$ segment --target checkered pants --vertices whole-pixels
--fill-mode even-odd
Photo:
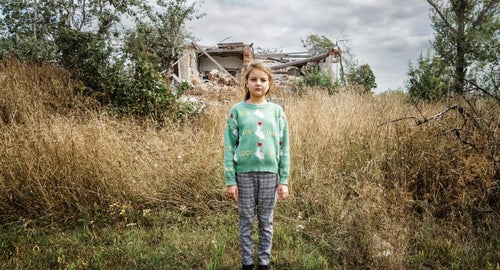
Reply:
[[[266,265],[270,264],[273,232],[273,223],[274,209],[276,202],[276,193],[278,182],[278,175],[274,173],[264,172],[252,172],[248,173],[241,173],[236,175],[238,190],[238,206],[240,239],[240,243],[242,258],[242,264],[247,265],[254,264],[254,242],[252,236],[256,209],[257,210],[258,228],[258,243],[257,254],[259,265]]]

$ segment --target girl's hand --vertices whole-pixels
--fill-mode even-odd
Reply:
[[[278,187],[278,191],[277,189],[278,195],[278,199],[281,201],[285,200],[289,195],[288,188],[288,186],[283,184],[279,184]]]
[[[234,201],[238,201],[238,190],[237,185],[233,185],[231,186],[227,186],[226,195],[228,198],[233,200]]]

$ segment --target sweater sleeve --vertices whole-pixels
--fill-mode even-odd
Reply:
[[[234,109],[231,110],[227,118],[224,130],[224,173],[227,186],[236,185],[235,169],[235,165],[234,158],[236,148],[238,144],[239,132],[237,117]]]
[[[288,184],[288,180],[290,172],[290,163],[289,140],[289,131],[288,122],[285,114],[282,110],[279,123],[280,135],[280,151],[279,174],[280,178],[279,183],[282,184]]]

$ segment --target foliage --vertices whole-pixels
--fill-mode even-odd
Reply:
[[[185,27],[185,22],[199,18],[204,15],[199,12],[197,2],[190,3],[186,0],[178,0],[168,1],[160,0],[155,3],[159,6],[150,8],[144,10],[144,14],[150,21],[144,21],[141,17],[136,22],[136,28],[127,32],[125,51],[129,54],[132,61],[139,62],[148,62],[153,63],[155,68],[159,71],[165,71],[167,77],[170,75],[174,61],[177,60],[181,53],[186,39],[191,38]]]
[[[14,57],[24,61],[30,61],[38,63],[46,62],[51,61],[56,58],[56,52],[57,48],[53,41],[41,40],[34,39],[31,37],[27,37],[16,41],[9,39],[0,39],[0,59],[4,59]]]
[[[312,34],[301,40],[302,43],[304,47],[305,48],[310,52],[316,54],[318,54],[332,48],[337,48],[338,46],[327,37],[323,35],[320,36],[315,34]]]
[[[31,61],[41,62],[54,60],[56,48],[52,38],[54,33],[53,29],[55,25],[52,18],[55,14],[53,3],[31,3],[27,1],[16,1],[0,0],[2,20],[0,22],[0,42],[2,45],[0,55],[3,58],[8,56]]]
[[[0,14],[4,19],[0,24],[0,57],[4,59],[12,56],[22,60],[41,62],[59,63],[70,71],[76,79],[82,81],[78,87],[81,93],[94,97],[104,105],[112,105],[119,113],[150,116],[157,120],[167,115],[190,115],[193,110],[189,104],[175,104],[178,97],[170,93],[168,80],[172,65],[179,55],[185,41],[190,36],[185,29],[186,22],[201,17],[197,10],[198,4],[182,0],[173,0],[169,1],[159,0],[152,3],[136,0],[102,1],[98,0],[82,1],[60,1],[56,0],[28,2],[0,0]],[[135,22],[135,28],[126,33],[119,22],[124,18]],[[165,71],[165,77],[154,73]],[[124,38],[126,46],[119,45]]]
[[[318,67],[313,67],[303,68],[304,75],[298,79],[298,86],[294,87],[294,91],[301,93],[305,91],[305,89],[318,87],[325,90],[330,94],[332,94],[337,90],[338,86],[333,83],[329,75],[325,73],[320,71]]]
[[[167,80],[154,68],[152,63],[144,62],[137,65],[134,73],[134,77],[129,80],[127,85],[120,90],[117,98],[114,104],[120,114],[126,114],[144,117],[145,116],[149,117],[161,123],[165,117],[174,116],[171,118],[180,120],[195,113],[193,108],[190,107],[189,104],[181,104],[178,100],[190,87],[188,83],[183,83],[171,88],[171,82]]]
[[[187,92],[190,86],[185,82],[172,88],[170,82],[154,68],[153,64],[149,62],[136,63],[134,70],[125,70],[120,61],[109,62],[112,50],[105,42],[100,39],[97,34],[87,33],[71,30],[61,32],[57,39],[61,53],[60,62],[78,79],[83,82],[84,87],[81,91],[96,98],[102,105],[111,105],[121,115],[132,115],[142,117],[149,117],[161,123],[164,117],[173,117],[180,120],[195,114],[194,109],[188,104],[180,104],[178,100],[180,96]]]
[[[104,1],[93,0],[89,1],[59,1],[55,0],[43,1],[18,1],[0,0],[1,7],[0,11],[3,18],[0,27],[2,44],[7,45],[1,55],[3,57],[7,55],[25,60],[43,62],[56,60],[57,56],[55,53],[58,49],[55,39],[62,32],[72,30],[80,32],[91,32],[97,34],[101,40],[109,38],[112,30],[126,14],[133,14],[132,9],[138,4],[136,0]]]
[[[474,81],[480,85],[498,85],[498,78],[481,76],[485,72],[477,69],[486,66],[490,67],[497,62],[500,57],[500,42],[498,38],[498,30],[500,27],[500,19],[498,15],[500,12],[500,3],[496,0],[454,0],[444,1],[426,0],[432,6],[432,25],[436,33],[433,43],[433,47],[438,57],[442,59],[443,63],[453,69],[454,89],[455,93],[462,94],[466,92],[466,81]],[[485,89],[490,92],[499,90],[489,88]]]
[[[69,29],[59,32],[56,38],[56,42],[59,50],[59,58],[58,62],[72,73],[76,79],[82,81],[85,87],[84,92],[88,95],[94,96],[103,104],[107,104],[114,99],[117,94],[112,91],[116,89],[112,84],[112,78],[117,75],[110,64],[109,61],[112,51],[103,40],[98,37],[98,35],[90,32],[83,32]]]
[[[375,76],[373,72],[368,64],[364,64],[362,65],[354,68],[350,71],[348,75],[349,83],[352,85],[358,85],[363,86],[364,90],[364,92],[370,92],[370,90],[375,89],[377,86],[375,79]]]
[[[417,101],[430,101],[432,102],[440,100],[453,96],[453,86],[452,71],[450,67],[444,63],[442,59],[435,56],[431,56],[429,52],[424,56],[421,54],[418,59],[417,66],[414,67],[410,62],[408,75],[409,79],[407,83],[407,88],[412,100]]]

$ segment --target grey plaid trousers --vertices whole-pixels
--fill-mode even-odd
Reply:
[[[278,176],[276,173],[262,172],[250,172],[248,173],[240,173],[236,175],[238,190],[238,209],[240,237],[240,245],[243,265],[249,265],[254,264],[254,242],[252,237],[255,214],[257,210],[258,228],[258,243],[257,254],[259,265],[266,265],[270,264],[273,233],[273,225],[274,209],[276,202],[276,194],[278,183]]]

